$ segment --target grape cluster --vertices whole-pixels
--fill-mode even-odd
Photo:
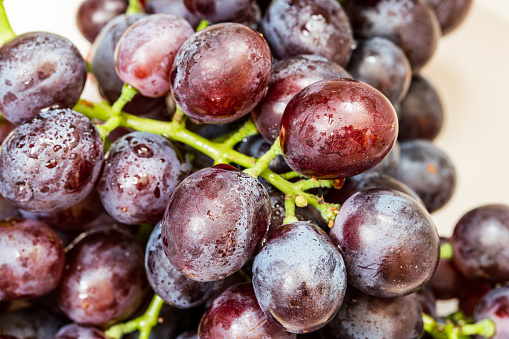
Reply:
[[[470,7],[470,1],[394,0],[256,0],[84,0],[77,13],[78,28],[92,44],[86,62],[72,42],[55,34],[36,32],[14,36],[0,2],[0,27],[5,27],[0,49],[0,139],[0,338],[104,339],[109,338],[286,338],[466,338],[470,336],[507,338],[509,331],[509,206],[498,204],[481,206],[463,215],[450,238],[440,237],[431,214],[444,206],[455,192],[456,170],[449,156],[432,143],[443,123],[443,106],[436,90],[419,72],[432,57],[440,37],[458,26]],[[459,298],[461,311],[444,320],[437,316],[435,299]],[[88,74],[105,101],[91,102],[81,98]]]

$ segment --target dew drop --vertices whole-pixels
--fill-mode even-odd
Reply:
[[[33,195],[33,190],[29,183],[26,180],[22,182],[17,182],[15,185],[15,196],[17,200],[22,202],[26,202],[32,199]]]

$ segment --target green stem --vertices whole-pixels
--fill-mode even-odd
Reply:
[[[261,173],[267,169],[271,161],[275,158],[282,153],[279,140],[279,136],[273,144],[269,150],[257,160],[254,166],[248,169],[244,170],[244,172],[254,177],[258,177]]]
[[[111,131],[120,126],[122,122],[122,117],[120,116],[113,116],[102,124],[97,126],[98,131],[101,136],[102,140],[105,141]]]
[[[285,208],[285,217],[282,224],[286,224],[299,221],[295,213],[296,207],[295,203],[294,196],[286,193],[285,198],[284,206]]]
[[[283,174],[281,174],[281,177],[287,180],[291,180],[291,179],[303,177],[300,174],[294,171],[291,171]]]
[[[422,317],[423,318],[424,330],[435,339],[467,339],[474,335],[479,335],[490,339],[495,333],[495,324],[489,319],[484,319],[476,323],[472,324],[457,325],[451,322],[446,324],[437,322],[430,316],[424,313]]]
[[[139,1],[137,0],[129,0],[129,5],[125,13],[129,15],[141,13]]]
[[[252,119],[249,119],[234,133],[231,135],[222,143],[223,147],[232,148],[238,143],[244,139],[245,138],[258,134],[258,131]]]
[[[297,187],[303,191],[309,190],[310,189],[322,187],[323,188],[329,188],[334,187],[336,181],[332,180],[325,180],[309,179],[305,179],[307,180],[302,180],[295,183],[293,184]]]
[[[453,256],[453,249],[452,245],[448,242],[445,242],[445,243],[441,245],[440,252],[440,259],[443,259],[448,261],[452,260]]]
[[[122,88],[121,94],[120,96],[115,102],[112,106],[112,114],[113,116],[117,116],[121,114],[122,112],[123,107],[130,101],[131,101],[134,96],[139,93],[135,88],[128,84],[124,84]]]
[[[4,44],[15,37],[17,37],[11,27],[7,17],[3,3],[3,0],[0,0],[0,45]]]
[[[124,334],[128,334],[137,330],[140,332],[139,339],[148,339],[152,328],[158,324],[159,314],[164,302],[159,296],[155,295],[154,296],[149,306],[146,311],[143,315],[132,320],[122,324],[118,324],[108,329],[105,334],[108,338],[117,339],[122,338]]]
[[[180,128],[178,127],[184,128],[185,126],[186,117],[187,117],[183,111],[182,111],[178,105],[176,105],[175,113],[174,114],[171,121],[172,125],[176,128]]]
[[[196,29],[196,32],[200,31],[208,27],[211,24],[206,20],[201,20],[199,24]]]

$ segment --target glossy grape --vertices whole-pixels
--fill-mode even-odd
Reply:
[[[195,32],[192,26],[184,19],[172,14],[153,14],[137,21],[124,33],[118,42],[115,52],[115,65],[117,74],[121,80],[133,86],[143,95],[155,98],[164,96],[170,92],[170,81],[169,77],[175,56],[183,43]]]
[[[146,13],[152,14],[163,13],[173,14],[181,17],[188,21],[193,27],[197,27],[200,22],[200,18],[195,15],[189,11],[185,5],[183,0],[153,0],[146,2],[145,7]]]
[[[353,42],[352,29],[346,13],[337,1],[329,0],[283,0],[272,2],[267,9],[263,18],[262,31],[268,42],[275,57],[279,59],[284,59],[303,54],[311,54],[320,55],[336,63],[341,66],[345,66],[350,58]]]
[[[52,339],[107,339],[107,338],[103,331],[96,328],[90,327],[86,327],[75,324],[70,324],[61,328],[55,335]]]
[[[196,33],[184,43],[176,56],[171,74],[172,93],[176,102],[182,110],[195,121],[203,123],[223,123],[235,120],[249,113],[263,97],[270,78],[271,66],[271,57],[269,48],[265,40],[260,34],[244,25],[233,23],[223,23],[210,26]]]
[[[79,324],[102,326],[124,319],[134,312],[141,303],[148,286],[144,270],[143,255],[143,250],[138,242],[131,236],[122,232],[111,229],[106,229],[89,233],[75,244],[67,254],[67,264],[62,281],[57,292],[58,303],[61,309],[70,319]]]
[[[416,291],[427,283],[431,278],[438,264],[440,250],[438,233],[435,225],[429,214],[421,204],[406,194],[397,191],[385,189],[368,189],[354,194],[342,205],[341,210],[330,232],[330,236],[343,255],[347,269],[349,283],[365,293],[380,297],[394,297],[406,295]]]
[[[398,173],[396,178],[404,183],[417,193],[424,203],[430,213],[434,212],[444,206],[451,199],[456,187],[456,170],[451,160],[448,155],[428,140],[418,139],[400,143],[401,154]]]
[[[69,40],[56,34],[40,32],[21,34],[0,47],[0,109],[3,117],[13,123],[18,124],[37,115],[42,110],[49,107],[72,108],[78,101],[85,85],[87,73],[86,63],[78,50]]]
[[[503,339],[509,337],[509,286],[501,286],[501,287],[493,289],[483,296],[477,305],[474,311],[474,317],[476,321],[488,318],[494,322],[496,330],[495,335],[490,338],[495,339]]]
[[[454,254],[453,260],[456,267],[466,276],[470,278],[481,278],[493,283],[509,281],[509,206],[500,204],[498,205],[486,205],[478,207],[470,211],[463,215],[456,225],[450,240]]]
[[[256,2],[253,0],[183,0],[186,7],[189,11],[201,19],[206,20],[212,23],[227,22],[238,22],[236,19],[243,16],[252,6]]]
[[[369,85],[350,79],[331,79],[317,82],[299,91],[289,102],[281,119],[280,141],[285,161],[295,171],[303,175],[323,179],[346,178],[360,173],[378,164],[388,154],[395,143],[398,131],[397,117],[393,107],[385,96]]]
[[[455,29],[463,22],[467,15],[470,9],[472,4],[472,0],[425,0],[431,6],[435,13],[437,17],[440,24],[441,29],[443,36],[449,33]]]
[[[113,103],[119,98],[124,83],[118,76],[115,70],[114,54],[117,43],[124,32],[133,24],[145,16],[144,14],[138,14],[134,15],[120,15],[109,21],[107,25],[104,27],[92,46],[90,54],[90,65],[91,71],[98,83],[99,91],[103,97],[111,103]],[[138,115],[159,112],[165,108],[165,98],[149,98],[138,93],[131,101],[124,106],[123,110],[130,113]]]
[[[435,14],[431,8],[423,1],[419,0],[357,0],[355,1],[350,1],[350,7],[347,7],[354,34],[358,38],[366,39],[373,37],[384,37],[396,43],[405,53],[412,67],[413,72],[416,73],[431,59],[436,49],[439,38],[441,34],[439,24]]]
[[[189,174],[191,167],[189,162],[175,145],[162,136],[146,132],[132,132],[120,138],[111,145],[105,160],[105,167],[100,179],[98,189],[102,203],[107,212],[116,220],[128,224],[150,223],[155,224],[160,220],[174,190],[183,178]]]
[[[4,143],[0,156],[0,192],[14,207],[31,212],[52,212],[68,208],[80,202],[91,192],[98,178],[103,161],[104,146],[96,127],[89,119],[78,113],[68,109],[56,109],[46,111],[17,127]]]
[[[444,116],[444,112],[441,100],[439,95],[431,83],[420,75],[416,75],[412,79],[408,93],[401,103],[400,107],[398,111],[399,117],[400,131],[398,137],[399,140],[423,139],[434,140],[442,129]]]
[[[2,251],[0,258],[0,300],[10,300],[42,296],[57,287],[61,280],[65,262],[65,256],[62,242],[56,233],[47,225],[38,221],[19,218],[11,218],[0,221],[0,247]]]
[[[270,204],[267,192],[258,180],[228,165],[220,165],[197,171],[182,181],[173,194],[161,222],[163,247],[166,255],[176,269],[190,278],[199,281],[213,281],[222,279],[232,274],[239,269],[253,256],[255,251],[260,245],[267,231],[270,214]]]
[[[381,91],[391,102],[398,102],[404,98],[409,88],[412,74],[412,68],[404,52],[395,44],[390,40],[380,37],[375,37],[361,41],[353,52],[350,60],[346,68],[352,75],[356,79],[367,83]]]
[[[309,85],[320,80],[345,77],[349,78],[351,77],[346,70],[337,64],[323,57],[315,55],[301,55],[279,61],[273,65],[272,72],[268,87],[267,94],[256,108],[251,112],[255,123],[262,136],[269,142],[273,143],[279,134],[280,121],[286,107],[291,98],[299,91]]]
[[[182,274],[173,267],[167,258],[164,252],[161,239],[161,226],[158,222],[152,233],[146,248],[145,265],[148,280],[154,292],[166,302],[175,307],[180,308],[190,308],[204,303],[214,295],[221,288],[223,284],[222,280],[211,282],[201,282],[193,280]]]
[[[68,320],[66,320],[62,317],[55,314],[44,308],[35,306],[37,307],[25,307],[0,316],[0,333],[13,336],[18,339],[27,339],[52,338],[62,326],[64,326]]]
[[[272,320],[291,333],[302,333],[314,331],[322,327],[334,317],[342,303],[346,289],[346,272],[344,263],[340,253],[330,240],[326,233],[311,222],[295,222],[278,227],[270,232],[262,250],[256,255],[253,265],[253,284],[257,299],[263,312]]]
[[[379,163],[373,167],[360,174],[362,175],[374,172],[393,177],[396,177],[399,165],[400,157],[401,155],[399,142],[395,142],[394,146],[385,158]]]
[[[415,339],[420,338],[424,331],[421,313],[422,311],[418,302],[411,296],[396,298],[379,298],[361,292],[349,286],[345,299],[338,313],[329,324],[320,330],[322,338],[333,339],[356,339],[379,338],[396,338]]]
[[[230,287],[215,299],[207,309],[200,323],[198,331],[198,335],[200,339],[213,339],[217,338],[228,339],[236,339],[240,337],[244,339],[267,338],[289,339],[296,338],[296,334],[288,333],[279,326],[268,319],[267,315],[263,312],[258,303],[253,287],[252,283],[244,283]]]
[[[90,42],[94,42],[95,39],[99,34],[101,30],[110,20],[119,15],[126,12],[129,2],[128,0],[85,0],[80,5],[77,12],[76,19],[78,28],[84,37]]]

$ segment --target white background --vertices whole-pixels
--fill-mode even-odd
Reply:
[[[432,215],[442,235],[450,235],[455,224],[460,217],[469,210],[480,205],[490,203],[502,203],[509,204],[509,2],[505,0],[475,0],[472,8],[463,25],[440,41],[439,47],[433,59],[424,69],[422,73],[434,84],[441,95],[446,112],[445,125],[435,143],[451,157],[457,169],[458,181],[456,192],[447,206]],[[5,0],[4,4],[14,30],[18,34],[30,31],[40,30],[53,32],[65,36],[75,43],[83,55],[87,55],[90,45],[80,34],[75,25],[75,16],[80,0]],[[89,86],[84,95],[87,99],[95,99],[98,94]]]

